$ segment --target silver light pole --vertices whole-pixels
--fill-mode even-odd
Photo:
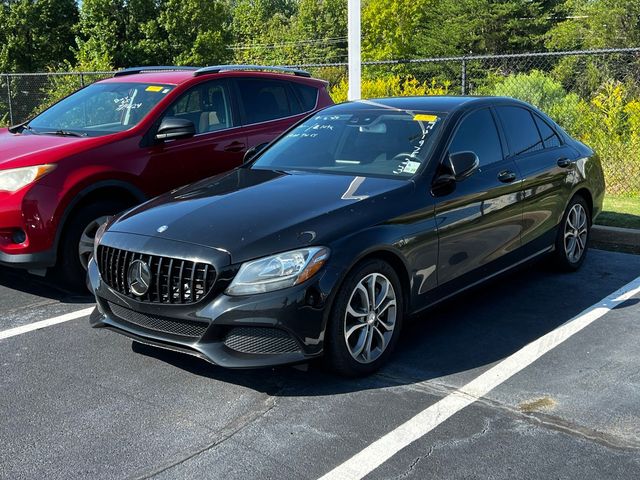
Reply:
[[[348,100],[356,100],[361,98],[361,4],[360,0],[348,0],[348,82]]]

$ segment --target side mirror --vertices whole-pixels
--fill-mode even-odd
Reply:
[[[155,136],[156,140],[161,140],[159,141],[182,139],[193,137],[196,133],[195,126],[191,120],[174,117],[165,117],[162,121]]]
[[[268,145],[268,142],[266,142],[250,148],[245,152],[243,159],[243,163],[248,163]]]
[[[479,160],[476,154],[470,151],[452,153],[441,167],[442,172],[435,178],[432,187],[432,193],[436,196],[447,195],[455,190],[456,182],[461,181],[470,176],[479,168]]]
[[[460,181],[472,175],[479,167],[479,160],[476,154],[470,151],[461,151],[449,155],[448,162],[448,166],[456,181]]]

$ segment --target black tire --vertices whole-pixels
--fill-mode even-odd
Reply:
[[[396,346],[402,326],[404,310],[403,291],[396,271],[385,261],[373,259],[359,264],[348,274],[335,298],[325,334],[325,359],[330,369],[342,376],[354,377],[368,375],[378,370],[387,360]],[[352,354],[346,338],[347,309],[359,283],[373,274],[377,274],[389,281],[395,294],[395,317],[394,326],[385,347],[371,363],[363,363],[357,360]],[[378,319],[372,321],[371,332],[379,348],[383,339],[382,334],[374,332],[374,325],[378,326],[378,331],[387,334],[382,325],[378,325]],[[376,277],[373,277],[374,290],[376,287]],[[363,325],[363,329],[369,329],[368,325]],[[389,312],[391,306],[384,311]],[[390,320],[388,315],[384,321]],[[385,315],[383,311],[381,319]],[[360,322],[366,324],[369,322]]]
[[[126,209],[128,205],[122,202],[105,200],[92,203],[85,206],[73,214],[65,225],[60,241],[58,253],[58,262],[52,273],[55,281],[60,282],[69,289],[78,292],[87,292],[87,277],[86,270],[81,261],[78,249],[81,237],[86,228],[98,218],[114,215]]]
[[[584,198],[580,195],[576,195],[570,201],[565,211],[561,222],[558,229],[553,256],[553,265],[561,271],[570,272],[578,270],[583,263],[587,255],[591,224],[591,212],[588,204]],[[570,216],[575,208],[585,213],[585,234],[581,236],[579,245],[584,245],[579,257],[570,254],[571,250],[566,244],[572,242],[570,237],[565,243],[565,235],[567,231],[572,229],[570,221]]]

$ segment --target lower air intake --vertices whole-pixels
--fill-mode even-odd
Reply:
[[[285,331],[272,328],[256,327],[239,327],[231,329],[225,339],[224,344],[229,348],[238,352],[253,354],[277,354],[298,352],[300,349],[296,341]]]
[[[195,338],[199,338],[206,332],[207,324],[193,321],[154,316],[149,315],[122,307],[109,301],[108,305],[113,315],[118,319],[124,322],[153,331],[186,337]]]

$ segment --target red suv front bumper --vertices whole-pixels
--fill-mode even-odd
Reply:
[[[39,187],[39,193],[33,189],[26,188],[16,192],[0,192],[0,264],[24,268],[42,268],[51,266],[55,264],[55,227],[52,221],[52,212],[41,212],[42,198],[36,199],[34,195],[40,196],[44,193],[45,198],[54,192],[46,187]],[[55,205],[53,198],[43,204]]]

